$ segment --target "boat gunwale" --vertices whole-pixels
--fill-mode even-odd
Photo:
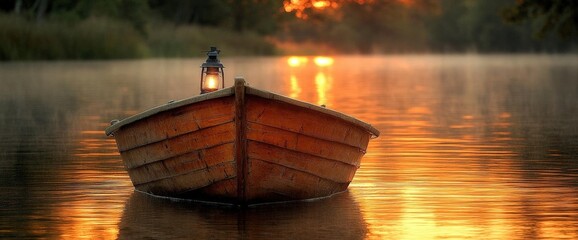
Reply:
[[[214,92],[200,95],[189,98],[184,99],[175,101],[169,101],[168,103],[158,106],[152,108],[126,118],[120,121],[114,123],[110,126],[105,129],[106,136],[111,136],[119,129],[124,126],[162,112],[185,106],[190,104],[224,97],[233,96],[234,94],[233,88],[226,88]]]
[[[234,86],[212,92],[177,101],[172,101],[166,104],[155,107],[117,122],[112,123],[112,125],[106,128],[105,132],[107,136],[111,136],[119,129],[124,126],[162,112],[185,106],[194,103],[231,96],[235,95]],[[291,98],[275,93],[254,88],[245,85],[245,94],[283,102],[292,105],[309,109],[332,116],[353,124],[362,128],[371,134],[373,138],[378,137],[380,134],[379,130],[367,123],[349,115],[327,108]]]

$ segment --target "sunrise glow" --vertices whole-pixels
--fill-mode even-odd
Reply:
[[[331,2],[329,1],[313,1],[312,4],[313,7],[316,8],[320,9],[325,8],[331,6]]]
[[[298,67],[304,65],[308,62],[308,58],[307,57],[299,56],[292,56],[287,59],[287,62],[290,67]]]
[[[285,12],[294,12],[296,17],[303,19],[307,19],[308,17],[304,10],[312,8],[322,10],[328,8],[336,8],[340,7],[339,1],[333,0],[285,0],[283,3],[283,7]],[[359,5],[370,4],[374,4],[376,0],[351,0]],[[412,6],[415,4],[415,0],[397,0],[397,2],[403,5],[408,6]]]
[[[314,60],[315,64],[320,67],[325,67],[333,65],[334,59],[330,57],[318,56],[319,57],[315,57]]]
[[[307,19],[308,15],[304,13],[305,10],[312,8],[321,10],[328,8],[336,8],[340,6],[336,1],[324,0],[286,0],[283,4],[284,11],[289,13],[290,12],[294,12],[296,17],[302,19]]]

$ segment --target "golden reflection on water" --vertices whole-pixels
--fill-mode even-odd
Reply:
[[[317,56],[315,57],[314,58],[314,62],[317,66],[322,67],[328,67],[334,64],[334,59],[333,57],[321,56]]]
[[[302,90],[301,89],[299,85],[299,83],[297,78],[295,75],[291,75],[290,78],[290,85],[291,83],[290,92],[290,97],[293,98],[299,98],[299,96]]]
[[[73,163],[68,165],[65,171],[61,171],[59,176],[61,183],[66,187],[61,187],[60,191],[56,193],[64,199],[56,204],[53,218],[58,219],[58,224],[49,230],[60,239],[116,239],[119,233],[118,224],[121,218],[125,205],[125,199],[131,194],[132,186],[119,160],[119,156],[114,139],[104,137],[101,128],[106,124],[100,124],[101,118],[97,116],[88,116],[83,118],[95,120],[83,122],[82,130],[74,137],[77,143],[73,156]]]
[[[329,104],[328,99],[327,92],[329,92],[331,88],[331,77],[327,77],[325,73],[321,72],[318,72],[315,77],[315,83],[317,91],[318,98],[317,103],[319,105],[325,105]]]
[[[312,66],[308,66],[309,61],[309,57],[301,56],[291,56],[287,58],[287,64],[290,69],[289,81],[290,85],[290,91],[289,96],[293,98],[299,98],[302,91],[300,82],[305,82],[304,86],[308,88],[312,87],[311,81],[313,80],[317,98],[315,102],[318,105],[328,105],[330,104],[328,93],[332,89],[333,75],[330,68],[334,62],[334,57],[320,56],[313,57],[313,63],[317,66],[314,79],[312,79],[310,70]]]
[[[290,67],[298,67],[307,64],[308,60],[308,58],[303,56],[290,56],[289,58],[288,56],[287,62]]]
[[[562,238],[575,239],[578,235],[574,219],[578,215],[577,211],[561,211],[561,219],[540,217],[533,214],[551,212],[553,208],[578,209],[577,190],[564,184],[535,191],[538,187],[519,165],[520,152],[516,151],[515,143],[521,140],[514,137],[511,113],[498,111],[480,117],[476,107],[463,109],[454,114],[443,109],[436,101],[445,97],[437,85],[422,87],[423,101],[406,104],[388,114],[376,116],[377,112],[367,112],[356,117],[379,120],[372,123],[382,130],[383,135],[372,143],[352,186],[352,190],[365,196],[374,192],[379,193],[372,197],[359,198],[360,205],[370,229],[370,238],[392,237],[398,239],[465,238],[509,239],[518,238]],[[391,95],[402,96],[412,91],[406,88],[390,88]],[[384,202],[393,201],[392,209],[383,209]],[[344,94],[336,88],[332,95]],[[364,186],[365,182],[379,183],[371,186]],[[489,106],[490,109],[500,109],[501,106]],[[387,167],[383,167],[383,161],[387,162]]]

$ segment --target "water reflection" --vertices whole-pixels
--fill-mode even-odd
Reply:
[[[295,75],[291,75],[290,78],[290,90],[291,92],[289,96],[292,98],[298,98],[301,96],[299,96],[302,90],[301,89],[299,85],[299,82],[296,76]]]
[[[291,56],[287,58],[287,62],[290,67],[299,67],[304,65],[308,63],[308,57],[302,56]]]
[[[316,56],[315,58],[314,56],[314,63],[319,67],[328,67],[332,65],[333,65],[334,59],[333,57],[320,56]]]
[[[313,80],[316,91],[316,101],[313,101],[318,105],[330,105],[329,97],[328,93],[331,91],[333,80],[333,74],[330,67],[333,65],[334,61],[333,57],[319,56],[313,57],[313,62],[317,67],[315,72],[314,81],[311,77],[313,67],[307,65],[309,58],[302,56],[292,56],[287,58],[287,63],[290,68],[289,82],[290,84],[290,92],[289,96],[293,98],[300,98],[300,94],[302,90],[300,86],[300,82],[305,82],[305,87],[309,88],[313,85],[309,83]]]
[[[318,72],[315,77],[315,83],[317,91],[318,98],[317,103],[319,105],[326,105],[331,104],[329,103],[327,93],[330,91],[331,87],[332,78],[327,76],[324,72]]]
[[[519,74],[501,73],[502,69],[492,66],[495,76],[485,79],[465,80],[470,73],[469,68],[462,72],[453,68],[455,76],[448,76],[445,69],[430,69],[431,65],[405,71],[395,68],[397,76],[409,76],[421,71],[427,74],[404,80],[389,80],[386,74],[381,80],[388,89],[373,97],[382,107],[373,111],[358,111],[358,117],[372,120],[382,132],[382,136],[370,144],[370,149],[352,185],[352,193],[366,197],[359,199],[360,205],[372,237],[379,238],[384,236],[399,239],[463,238],[516,239],[556,238],[575,239],[578,235],[576,221],[578,214],[577,164],[572,160],[577,158],[576,148],[557,159],[567,159],[562,162],[549,160],[547,156],[529,156],[527,150],[544,147],[543,143],[535,144],[538,136],[530,137],[519,133],[536,128],[555,129],[556,134],[565,134],[567,139],[555,138],[561,146],[568,146],[576,137],[576,131],[561,133],[577,121],[574,104],[556,103],[556,108],[562,111],[549,111],[549,116],[534,116],[530,119],[526,111],[536,107],[543,108],[551,103],[539,101],[529,108],[524,99],[537,97],[530,95],[513,95],[503,92],[511,82],[511,76],[526,78],[528,82],[515,85],[519,88],[527,88],[539,80],[530,73]],[[561,94],[561,98],[572,98],[578,101],[578,96],[569,90],[557,88],[549,90]],[[357,108],[348,103],[337,102],[336,108]],[[489,66],[477,66],[483,69],[470,70],[477,72],[489,72]],[[578,85],[577,81],[570,81],[566,87],[575,89]],[[519,106],[504,107],[512,101],[518,102]],[[563,118],[567,111],[573,112],[571,119]],[[330,94],[338,96],[346,93],[335,90]],[[551,88],[550,83],[542,82],[541,87]],[[445,78],[435,77],[443,73]]]
[[[311,203],[258,207],[244,212],[233,209],[212,208],[186,203],[174,203],[135,194],[112,140],[102,132],[112,119],[126,117],[169,100],[186,98],[198,94],[198,63],[204,59],[95,62],[26,63],[1,63],[0,70],[4,88],[0,88],[0,188],[0,235],[7,238],[92,239],[136,238],[148,236],[163,238],[165,234],[233,238],[270,238],[280,236],[291,238],[411,239],[434,238],[515,239],[578,239],[578,103],[578,62],[576,56],[417,56],[333,57],[326,66],[316,65],[315,57],[222,59],[230,76],[243,75],[252,86],[279,93],[346,113],[371,123],[383,133],[371,143],[347,195]]]
[[[201,239],[222,239],[237,238],[260,239],[323,239],[329,236],[338,236],[344,239],[362,239],[367,231],[357,204],[350,193],[342,193],[331,198],[313,202],[267,205],[243,209],[199,205],[188,202],[172,202],[166,199],[152,198],[136,191],[131,196],[126,205],[119,227],[119,239],[186,239],[190,238]]]

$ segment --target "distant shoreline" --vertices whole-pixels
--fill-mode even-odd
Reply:
[[[152,59],[159,58],[189,58],[202,57],[204,50],[211,46],[217,46],[228,56],[274,56],[297,55],[307,56],[318,55],[337,55],[362,54],[355,52],[343,52],[328,43],[313,42],[311,41],[300,43],[285,41],[248,31],[238,32],[228,29],[195,25],[176,25],[158,20],[148,22],[145,34],[138,31],[126,21],[104,17],[93,17],[74,23],[68,23],[52,20],[46,20],[42,22],[29,21],[19,16],[11,14],[0,14],[0,62],[13,61],[90,60]],[[365,55],[392,55],[457,54],[578,54],[578,48],[571,49],[567,52],[547,51],[519,51],[505,52],[479,51],[473,48],[462,52],[453,51],[415,50],[396,51],[383,49],[374,49]]]

